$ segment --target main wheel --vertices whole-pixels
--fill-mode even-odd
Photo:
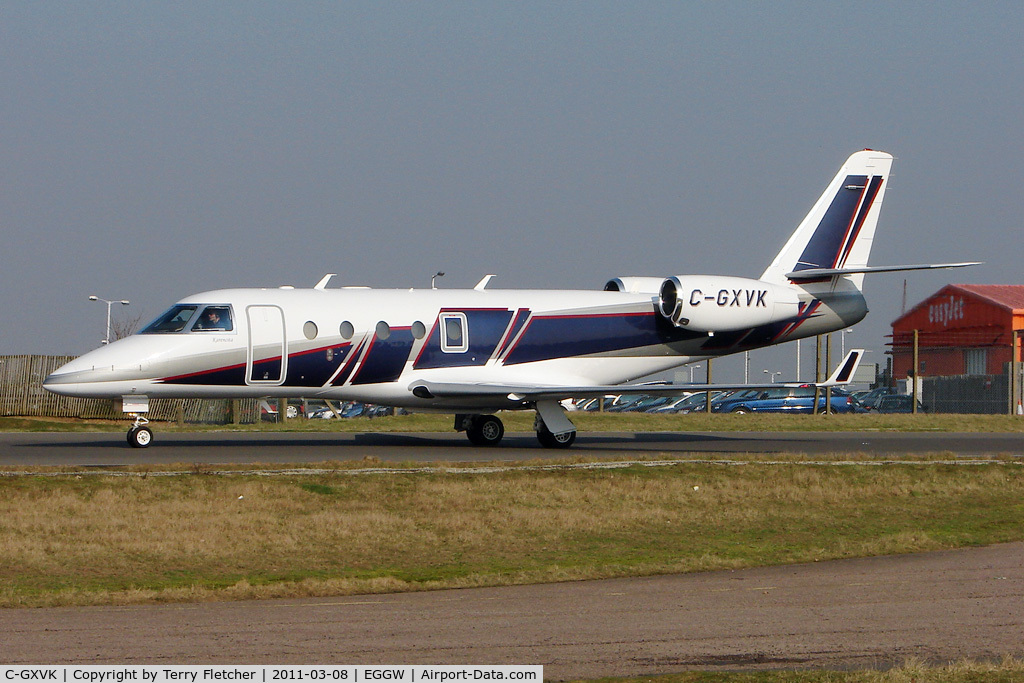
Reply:
[[[744,407],[741,406],[736,408],[731,411],[732,412],[736,414],[746,414],[750,412],[748,408]]]
[[[553,434],[546,426],[542,426],[537,432],[537,437],[542,446],[546,448],[567,449],[574,443],[576,436],[576,431],[567,432],[557,435]]]
[[[132,427],[127,434],[127,441],[129,445],[135,448],[145,448],[149,446],[153,438],[152,432],[147,426]]]
[[[492,415],[482,415],[474,418],[470,427],[466,430],[468,438],[474,445],[483,446],[493,446],[498,444],[502,440],[504,433],[504,426],[500,419]]]

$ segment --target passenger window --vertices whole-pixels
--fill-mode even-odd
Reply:
[[[199,318],[192,328],[193,331],[232,331],[233,329],[231,314],[229,306],[207,306],[202,312]]]
[[[450,353],[462,353],[468,351],[468,330],[466,316],[462,313],[447,313],[440,316],[441,327],[441,347],[443,352]]]

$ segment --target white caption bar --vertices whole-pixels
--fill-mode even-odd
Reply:
[[[0,683],[54,682],[59,683],[212,683],[246,681],[257,683],[321,682],[356,683],[445,683],[457,681],[523,681],[540,683],[543,679],[543,665],[448,665],[428,666],[420,665],[370,666],[366,665],[332,666],[301,665],[287,666],[264,665],[250,666],[227,666],[223,665],[203,666],[78,666],[68,665],[46,666],[12,666],[0,665]]]

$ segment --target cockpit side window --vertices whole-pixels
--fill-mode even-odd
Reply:
[[[233,327],[230,306],[222,305],[211,305],[205,307],[198,319],[194,324],[192,328],[193,331],[232,331]]]
[[[151,323],[139,333],[144,334],[155,334],[178,333],[183,331],[199,307],[196,305],[175,305]]]

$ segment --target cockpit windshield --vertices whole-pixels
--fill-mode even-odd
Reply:
[[[233,331],[231,308],[227,305],[216,305],[176,304],[142,330],[139,334],[159,334],[180,333],[190,331]],[[197,314],[202,309],[201,313]]]
[[[175,305],[142,330],[140,334],[177,333],[183,330],[198,309],[197,305]]]

